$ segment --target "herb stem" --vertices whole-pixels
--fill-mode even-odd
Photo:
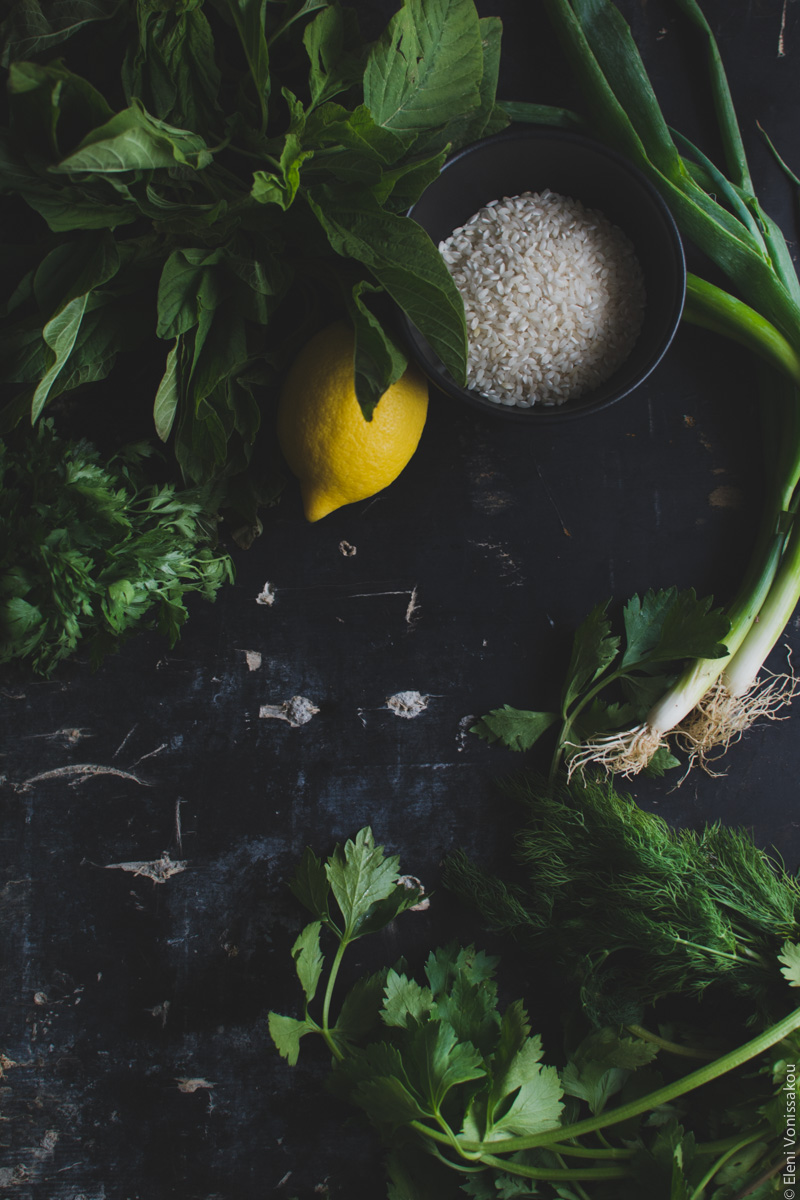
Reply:
[[[574,722],[581,712],[605,687],[614,682],[625,674],[625,669],[618,668],[613,671],[603,674],[598,680],[593,687],[589,688],[574,704],[571,712],[562,711],[563,720],[552,762],[549,776],[550,782],[554,782],[563,754],[564,747],[567,743]]]
[[[744,1200],[748,1196],[755,1194],[761,1187],[765,1183],[771,1178],[782,1171],[787,1166],[788,1158],[785,1155],[760,1176],[734,1195],[733,1200]]]
[[[673,1042],[654,1033],[643,1026],[636,1024],[629,1024],[625,1027],[631,1034],[641,1040],[655,1045],[666,1052],[680,1056],[705,1060],[712,1060],[718,1057],[713,1052],[683,1045]]]
[[[557,1126],[538,1134],[513,1138],[491,1143],[492,1150],[499,1153],[509,1153],[551,1145],[555,1142],[576,1138],[623,1122],[674,1100],[726,1074],[768,1050],[800,1027],[800,1007],[755,1038],[697,1070],[636,1100],[594,1117],[577,1122],[570,1126]],[[468,1150],[483,1150],[484,1143],[465,1141],[461,1145]]]
[[[724,958],[734,962],[741,962],[746,961],[745,958],[737,954],[723,951],[675,935],[673,939],[676,944],[684,945],[691,948],[700,950],[720,958]]]
[[[632,1158],[634,1151],[628,1148],[617,1148],[609,1146],[590,1148],[576,1144],[559,1142],[549,1146],[551,1152],[566,1157],[571,1157],[616,1160],[622,1160]]]
[[[734,1135],[729,1137],[706,1143],[698,1143],[695,1147],[695,1153],[699,1155],[718,1155],[730,1148],[739,1144],[740,1140],[740,1135]],[[771,1131],[768,1126],[764,1125],[755,1130],[751,1131],[754,1136],[754,1140],[771,1136]]]
[[[460,1141],[441,1114],[437,1113],[436,1119],[441,1127],[441,1131],[431,1127],[418,1120],[412,1120],[408,1122],[409,1127],[414,1129],[423,1136],[457,1151],[461,1158],[471,1161],[483,1161],[481,1150],[473,1150],[466,1148],[464,1143]]]
[[[562,1182],[595,1181],[629,1178],[631,1173],[626,1167],[616,1166],[589,1168],[543,1168],[526,1166],[518,1162],[509,1161],[492,1154],[484,1153],[481,1157],[481,1162],[509,1174],[536,1181]]]
[[[342,939],[338,947],[329,973],[323,1002],[322,1021],[322,1036],[335,1058],[341,1061],[346,1057],[330,1034],[329,1016],[333,990],[343,956],[348,944],[347,940]]]
[[[717,1173],[731,1157],[747,1146],[759,1141],[762,1130],[754,1132],[752,1131],[740,1139],[714,1160],[687,1200],[701,1200],[705,1189]]]
[[[456,1135],[448,1123],[437,1109],[436,1114],[436,1119],[445,1136],[448,1143],[462,1158],[472,1159],[476,1161],[480,1158],[480,1155],[467,1152],[463,1149]]]
[[[591,1198],[583,1187],[581,1183],[576,1181],[574,1185],[574,1190],[577,1194],[580,1200],[591,1200]],[[557,1160],[562,1168],[566,1169],[563,1156],[557,1153],[556,1155]]]

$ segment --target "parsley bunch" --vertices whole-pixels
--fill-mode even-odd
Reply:
[[[172,483],[160,486],[145,483],[138,464],[148,448],[133,446],[103,466],[98,450],[87,442],[62,441],[48,420],[33,430],[0,445],[0,610],[0,662],[23,659],[38,673],[48,676],[60,662],[84,646],[95,664],[134,631],[156,627],[173,646],[188,615],[184,597],[195,591],[212,601],[220,584],[233,578],[231,559],[214,551],[216,522],[212,497],[207,489],[177,489]]]
[[[343,955],[352,941],[382,928],[418,901],[419,890],[400,875],[397,857],[386,855],[367,827],[323,862],[307,849],[291,888],[315,919],[299,933],[291,952],[305,999],[302,1018],[270,1012],[268,1028],[279,1051],[292,1065],[297,1061],[302,1037],[320,1035],[332,1054],[331,1091],[363,1111],[388,1148],[388,1200],[493,1200],[532,1196],[552,1200],[639,1200],[644,1190],[658,1200],[730,1200],[747,1195],[772,1196],[783,1162],[787,1070],[800,1051],[800,1009],[796,1009],[750,1040],[720,1054],[718,1028],[706,1030],[707,1046],[685,1046],[645,1031],[608,1026],[568,1033],[562,1066],[543,1065],[543,1040],[532,1033],[524,1006],[516,1000],[500,1012],[494,975],[498,961],[471,947],[448,946],[429,953],[422,983],[409,975],[404,962],[359,979],[335,1009],[333,999]],[[785,985],[800,986],[800,947],[786,942],[780,957]],[[336,947],[325,979],[324,933]]]

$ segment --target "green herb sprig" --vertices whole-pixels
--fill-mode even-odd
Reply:
[[[584,1006],[599,1023],[639,1021],[643,1012],[665,996],[701,996],[721,991],[745,1002],[749,1021],[768,1021],[783,1002],[783,982],[776,962],[785,943],[800,940],[800,886],[795,878],[757,846],[748,833],[714,823],[697,831],[671,828],[661,817],[644,811],[609,782],[576,777],[555,787],[526,772],[506,784],[507,792],[520,807],[523,822],[515,837],[516,875],[506,880],[477,867],[461,852],[450,857],[445,868],[445,883],[484,913],[488,921],[575,975],[583,990]]]
[[[151,485],[142,477],[141,458],[150,454],[149,446],[135,446],[103,465],[99,451],[86,441],[68,442],[57,436],[50,421],[41,421],[35,430],[22,431],[7,445],[0,442],[0,661],[24,660],[36,672],[48,676],[60,662],[84,648],[94,664],[134,632],[155,627],[173,646],[188,615],[186,597],[195,592],[212,601],[219,587],[234,577],[231,557],[216,550],[215,498],[208,488],[178,489],[173,484]]]
[[[653,703],[677,677],[679,666],[688,660],[719,659],[728,654],[724,642],[731,624],[721,609],[713,608],[711,598],[698,598],[693,590],[672,588],[638,594],[625,604],[622,615],[623,634],[614,633],[607,613],[609,602],[596,606],[576,630],[557,711],[527,711],[506,706],[490,711],[471,730],[489,742],[500,742],[514,751],[528,751],[550,727],[555,727],[556,742],[551,761],[550,777],[554,780],[563,759],[575,761],[583,744],[606,736],[612,741],[617,731],[641,724]],[[649,759],[649,773],[660,774],[679,762],[665,745]],[[604,696],[611,688],[611,699]]]
[[[311,1033],[322,1036],[333,1058],[329,1089],[362,1111],[388,1147],[389,1200],[453,1200],[465,1194],[476,1198],[533,1196],[565,1200],[639,1200],[644,1185],[657,1197],[704,1200],[712,1183],[718,1200],[744,1194],[781,1165],[786,1066],[800,1050],[800,1009],[792,1012],[743,1044],[720,1054],[715,1031],[709,1031],[709,1047],[684,1046],[644,1030],[606,1026],[573,1040],[561,1069],[542,1064],[543,1046],[519,1000],[499,1012],[496,960],[473,948],[451,945],[429,953],[422,983],[411,977],[402,963],[358,980],[334,1011],[333,994],[346,946],[368,932],[377,932],[420,898],[399,876],[398,860],[375,845],[370,829],[362,829],[355,839],[337,847],[324,864],[308,849],[291,888],[316,919],[301,931],[291,951],[306,1005],[302,1019],[271,1012],[268,1026],[278,1050],[291,1065],[297,1062],[301,1039]],[[782,953],[784,984],[800,985],[800,947],[787,942]],[[315,1001],[326,969],[320,936],[326,929],[336,947],[319,1002]]]

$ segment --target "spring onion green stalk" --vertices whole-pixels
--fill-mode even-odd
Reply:
[[[611,0],[544,0],[548,16],[584,88],[593,127],[600,136],[631,158],[661,191],[681,229],[727,276],[742,300],[690,275],[684,316],[689,321],[734,339],[771,365],[762,379],[761,414],[767,467],[767,490],[759,532],[742,584],[726,612],[731,628],[726,642],[729,658],[696,661],[653,707],[642,725],[584,745],[571,761],[571,771],[595,763],[629,776],[643,769],[671,732],[676,732],[692,756],[704,761],[715,747],[725,747],[757,718],[773,715],[795,695],[794,676],[757,682],[765,658],[777,643],[800,598],[800,533],[793,520],[800,498],[800,286],[783,234],[760,206],[755,194],[725,73],[713,34],[696,0],[675,0],[704,40],[717,119],[726,160],[727,177],[694,146],[667,126],[628,26]]]

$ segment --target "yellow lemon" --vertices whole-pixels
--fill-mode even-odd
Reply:
[[[413,366],[381,397],[371,421],[366,421],[356,399],[353,362],[354,334],[345,324],[337,322],[316,334],[300,353],[288,373],[278,407],[278,438],[287,463],[300,482],[305,514],[309,521],[316,521],[343,505],[371,497],[397,478],[416,450],[427,416],[428,390],[424,376]]]

